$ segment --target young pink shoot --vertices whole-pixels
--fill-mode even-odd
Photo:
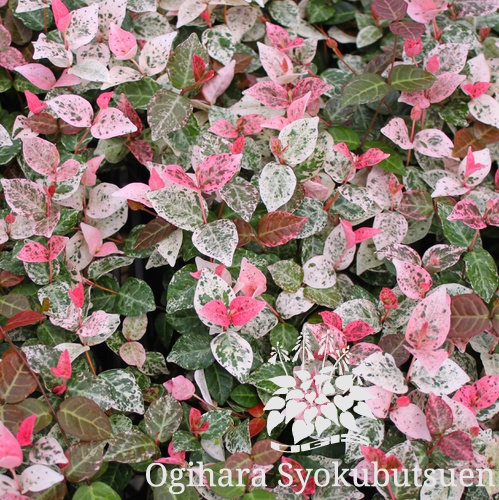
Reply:
[[[100,231],[96,228],[90,225],[85,223],[81,223],[80,228],[88,247],[90,254],[95,257],[104,257],[114,253],[122,254],[123,252],[118,249],[115,243],[111,242],[103,243],[103,239]]]
[[[37,419],[37,415],[33,414],[26,418],[20,423],[19,430],[17,433],[16,438],[20,446],[28,446],[32,445],[34,427]]]
[[[51,367],[51,371],[53,375],[64,380],[69,380],[72,375],[72,367],[71,362],[70,355],[68,350],[64,350],[59,357],[58,363],[56,367]]]

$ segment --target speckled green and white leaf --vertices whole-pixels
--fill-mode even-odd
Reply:
[[[249,222],[259,202],[259,195],[258,191],[251,183],[240,177],[235,178],[220,189],[220,195],[227,205],[243,219],[247,222]]]
[[[71,22],[65,33],[65,38],[70,49],[75,50],[82,46],[91,42],[97,33],[98,27],[98,22],[99,4],[94,4],[89,6],[74,10],[71,13]]]
[[[75,360],[84,353],[89,350],[89,346],[84,346],[78,343],[68,343],[64,342],[57,345],[53,347],[61,353],[67,350],[69,354],[71,362]]]
[[[231,421],[231,410],[214,410],[208,412],[204,414],[201,421],[204,422],[209,422],[209,429],[203,433],[202,437],[207,440],[220,438],[225,434],[230,427]]]
[[[212,340],[211,344],[212,352],[217,362],[223,367],[240,382],[243,383],[246,381],[251,369],[253,361],[253,351],[249,343],[244,339],[234,332],[229,331],[220,334]]]
[[[183,231],[179,229],[173,232],[169,235],[164,240],[160,242],[157,248],[159,254],[169,263],[167,264],[174,268],[182,244],[183,236]]]
[[[453,483],[452,481],[448,481],[442,480],[446,471],[443,469],[434,469],[427,477],[421,488],[420,495],[420,500],[438,500],[449,499],[456,500],[461,498],[464,490],[464,486],[458,482]]]
[[[115,309],[119,314],[126,315],[137,316],[145,313],[154,311],[156,308],[154,295],[150,286],[145,281],[132,277],[128,277],[118,293]]]
[[[375,26],[371,25],[370,26],[366,26],[361,29],[357,35],[356,42],[357,48],[360,48],[368,46],[374,43],[378,40],[383,37],[383,32]]]
[[[91,263],[88,270],[88,277],[95,280],[104,275],[114,270],[122,267],[126,267],[132,264],[135,258],[125,256],[115,255],[111,255],[106,257],[100,258]]]
[[[35,263],[23,262],[24,268],[29,278],[36,284],[41,286],[49,284],[50,280],[50,272],[49,267],[47,263]],[[58,276],[60,269],[60,265],[58,261],[53,261],[52,266],[52,270],[53,276]]]
[[[332,262],[334,267],[336,265],[338,270],[346,269],[351,263],[355,254],[355,246],[354,246],[347,250],[347,244],[343,226],[340,224],[333,229],[333,230],[326,239],[324,247],[324,255]]]
[[[153,141],[161,140],[170,133],[183,127],[187,122],[192,112],[193,108],[191,102],[185,97],[166,89],[162,89],[154,94],[148,105],[147,112],[147,116],[148,122],[151,128],[151,137]]]
[[[169,440],[173,434],[179,427],[181,423],[183,414],[181,404],[170,394],[166,394],[153,402],[149,407],[144,416],[145,429],[149,435],[154,441],[163,443]]]
[[[342,154],[338,151],[334,149],[329,149],[326,154],[325,158],[324,167],[325,172],[337,183],[341,183],[345,180],[352,169],[352,165],[349,159]]]
[[[5,128],[1,124],[0,126],[0,147],[8,146],[12,146],[13,144],[9,134]]]
[[[203,31],[202,36],[202,42],[210,56],[217,61],[224,65],[228,65],[232,59],[237,41],[236,39],[230,30],[226,25],[218,25],[217,27]]]
[[[146,314],[142,314],[142,315],[126,317],[123,322],[122,329],[123,336],[129,341],[137,341],[141,339],[145,333],[147,329],[148,320]]]
[[[286,292],[294,293],[298,291],[303,281],[303,269],[295,262],[291,260],[283,260],[271,265],[268,268],[275,283]]]
[[[80,182],[83,175],[86,169],[86,164],[80,164],[77,172],[70,178],[66,180],[58,182],[54,182],[56,189],[52,201],[59,203],[75,194],[80,186]],[[75,208],[79,208],[77,204]]]
[[[134,376],[129,371],[122,369],[114,369],[112,370],[108,370],[99,374],[99,378],[102,378],[110,384],[113,390],[113,408],[122,412],[134,412],[142,415],[144,412],[144,406],[142,392]]]
[[[318,136],[318,117],[300,119],[296,120],[283,128],[280,132],[278,137],[282,144],[283,151],[282,156],[285,162],[291,166],[295,166],[306,160],[314,151]]]
[[[423,465],[423,460],[427,457],[422,458],[420,453],[416,454],[415,447],[410,443],[412,442],[408,440],[395,446],[388,451],[386,454],[393,455],[399,459],[403,465],[405,469],[415,471]],[[420,489],[416,482],[411,482],[411,484],[398,487],[392,481],[392,490],[395,498],[419,498]],[[389,494],[386,488],[382,489],[378,487],[378,490],[388,497]],[[414,443],[418,443],[418,441],[414,441]]]
[[[431,228],[433,219],[433,213],[428,219],[424,220],[407,219],[408,225],[408,229],[407,233],[405,237],[402,241],[403,244],[409,245],[424,238],[428,233]]]
[[[243,35],[253,27],[257,18],[257,10],[253,8],[249,7],[233,7],[227,10],[226,23],[237,41],[240,41]]]
[[[45,436],[36,441],[30,451],[29,458],[31,463],[43,465],[48,465],[67,464],[68,460],[64,453],[61,445],[53,438]]]
[[[55,366],[54,361],[57,361],[58,357],[55,351],[46,346],[42,344],[35,345],[27,346],[22,347],[22,350],[25,355],[29,365],[34,372],[38,373],[47,366]]]
[[[209,269],[205,268],[202,272],[196,286],[194,298],[194,308],[198,314],[202,307],[211,300],[221,300],[228,308],[230,303],[235,297],[235,295],[231,287],[221,278]],[[206,325],[210,327],[216,326],[215,324],[200,316],[200,320]]]
[[[240,333],[251,336],[257,339],[262,337],[265,335],[277,325],[278,320],[274,313],[270,309],[266,307],[241,328]]]
[[[127,9],[133,12],[139,13],[152,12],[156,12],[157,4],[156,0],[128,0],[127,5]]]
[[[385,390],[398,394],[402,394],[406,393],[408,389],[403,374],[397,366],[393,358],[390,354],[381,352],[375,352],[363,360],[363,362],[352,370],[352,373],[372,383]]]
[[[325,289],[334,286],[336,282],[336,273],[334,267],[334,261],[330,259],[327,255],[313,257],[306,262],[303,267],[304,275],[303,282],[312,287],[318,289]]]
[[[372,240],[364,240],[359,246],[357,254],[356,267],[356,271],[358,275],[362,274],[366,271],[378,267],[383,264],[383,261],[378,259],[376,252],[376,248]]]
[[[499,354],[494,354],[482,353],[481,358],[484,368],[486,375],[499,375]]]
[[[103,311],[94,311],[90,317],[86,319],[82,326],[77,330],[77,334],[85,338],[87,345],[91,346],[100,344],[109,338],[117,329],[120,323],[120,318],[119,314],[109,314]]]
[[[40,303],[41,304],[45,298],[49,300],[49,308],[47,313],[57,318],[64,318],[67,314],[68,309],[71,303],[71,300],[68,294],[69,286],[66,282],[60,281],[40,288],[37,295]]]
[[[205,255],[213,258],[228,266],[232,265],[233,256],[238,244],[238,235],[236,226],[232,221],[225,219],[221,219],[207,224],[197,228],[192,235],[192,242],[197,249]]]
[[[162,375],[170,373],[167,367],[166,362],[164,355],[158,352],[150,352],[150,351],[146,353],[146,358],[144,364],[137,369],[141,372],[149,376],[155,376]]]
[[[2,179],[1,182],[6,202],[13,211],[15,213],[30,220],[39,220],[45,217],[46,209],[46,196],[42,188],[33,182],[25,179]]]
[[[274,21],[278,24],[289,27],[293,27],[299,23],[300,17],[300,12],[298,6],[293,1],[289,0],[282,0],[269,3],[268,8],[271,15]]]
[[[190,23],[196,19],[206,10],[207,6],[203,1],[199,0],[187,0],[180,3],[177,16],[177,29]]]
[[[72,66],[68,71],[68,73],[79,77],[85,80],[96,82],[108,82],[110,78],[108,69],[102,63],[95,59],[85,59],[80,63]]]
[[[162,257],[159,253],[157,249],[155,249],[149,257],[149,258],[146,264],[145,269],[147,270],[158,267],[162,267],[168,265],[169,265],[167,260]]]
[[[375,216],[373,224],[373,228],[381,229],[379,230],[383,231],[372,238],[378,252],[382,250],[386,246],[399,243],[404,239],[407,234],[408,228],[408,224],[406,218],[402,215],[395,212],[383,212]]]
[[[80,396],[88,398],[97,403],[102,410],[107,411],[113,407],[114,399],[113,387],[104,379],[90,375],[77,376],[77,380],[71,380],[68,384],[68,391],[71,396]]]
[[[211,337],[207,334],[194,333],[187,335],[182,335],[172,348],[167,358],[167,362],[174,363],[187,370],[194,370],[206,368],[213,364],[214,360],[211,350]]]
[[[109,217],[127,204],[126,199],[113,196],[113,194],[120,189],[116,185],[107,183],[101,183],[90,191],[86,212],[88,216],[94,219],[100,219]]]
[[[350,463],[363,458],[363,455],[360,449],[361,443],[356,442],[353,436],[358,436],[359,434],[369,442],[368,446],[379,448],[383,442],[385,434],[385,429],[383,420],[364,417],[359,417],[355,422],[359,430],[356,432],[349,430],[347,436],[345,443],[345,454],[344,458],[347,463]],[[349,439],[350,437],[354,439]]]
[[[360,208],[364,213],[364,217],[367,218],[372,215],[380,211],[379,209],[373,200],[368,189],[363,187],[359,187],[350,185],[345,185],[338,188],[338,191],[340,191],[341,195],[344,199]],[[348,220],[353,221],[349,217]]]
[[[304,289],[300,287],[295,293],[285,292],[281,292],[277,298],[276,303],[276,309],[283,319],[288,319],[307,311],[313,307],[314,303],[305,298],[303,294]]]
[[[178,185],[172,185],[159,190],[154,191],[147,193],[147,195],[157,213],[166,220],[172,224],[182,229],[193,231],[203,223],[200,208],[198,196],[195,192]],[[205,211],[208,211],[207,203],[203,200]]]
[[[366,299],[356,299],[347,301],[340,305],[335,311],[342,319],[344,327],[353,321],[360,320],[367,322],[374,330],[374,332],[379,332],[382,328],[379,317],[379,314],[374,303]]]
[[[249,419],[246,419],[238,425],[230,429],[227,433],[224,438],[224,443],[228,451],[233,454],[241,452],[246,453],[251,453],[252,446],[251,441],[249,430]]]
[[[433,393],[437,395],[447,395],[455,391],[470,381],[469,377],[459,365],[448,357],[435,375],[431,376],[423,365],[417,359],[414,363],[411,380],[417,387],[422,392],[426,394]]]
[[[277,163],[271,162],[264,167],[259,178],[259,186],[260,196],[268,211],[271,212],[276,210],[283,205],[288,202],[293,195],[297,182],[296,177],[291,167]]]
[[[139,64],[148,76],[152,76],[157,74],[164,70],[167,64],[170,54],[172,44],[178,32],[174,31],[172,32],[158,36],[146,42],[139,55]]]
[[[135,463],[139,463],[159,454],[159,450],[152,439],[145,434],[136,429],[132,429],[117,436],[109,442],[109,446],[106,454],[104,457],[104,462]]]
[[[126,0],[102,0],[99,4],[99,36],[106,41],[108,37],[109,27],[112,22],[119,26],[121,26],[125,18],[127,2]]]
[[[292,213],[295,215],[307,218],[307,221],[303,228],[295,239],[303,239],[313,235],[322,230],[326,226],[328,219],[327,213],[323,208],[323,204],[318,200],[314,198],[305,197],[301,205]]]

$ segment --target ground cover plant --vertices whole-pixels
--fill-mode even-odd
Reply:
[[[499,0],[343,0],[185,0],[51,0],[0,0],[0,185],[0,497],[6,499],[228,498],[267,499],[487,499],[499,494],[499,335],[498,271],[499,175],[497,168],[499,132]],[[442,472],[469,472],[466,484],[444,482]],[[397,481],[399,472],[420,470],[403,484]],[[482,470],[489,469],[491,480],[481,481]]]

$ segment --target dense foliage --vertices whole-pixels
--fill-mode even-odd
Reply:
[[[374,494],[393,499],[485,499],[499,493],[499,347],[498,271],[499,181],[497,167],[499,132],[499,0],[373,0],[351,1],[335,0],[128,0],[0,0],[0,163],[3,167],[0,208],[0,468],[0,497],[7,499],[117,498],[194,499],[357,499]],[[440,470],[458,470],[472,469],[469,487],[434,481]],[[220,480],[225,470],[242,471],[242,481],[193,482],[203,467]],[[350,471],[338,485],[317,481],[313,471],[335,471],[340,466]],[[427,473],[422,480],[397,485],[396,472],[419,468]],[[494,484],[479,482],[479,470],[491,468]],[[377,475],[387,475],[390,482],[372,487]],[[367,483],[354,485],[355,470]]]

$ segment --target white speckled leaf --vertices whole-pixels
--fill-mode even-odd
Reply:
[[[245,381],[250,372],[253,360],[253,352],[250,344],[236,333],[229,331],[220,334],[212,340],[211,345],[213,354],[218,363],[241,382]]]
[[[291,167],[277,163],[271,162],[264,167],[259,178],[259,186],[260,196],[266,207],[269,213],[274,211],[289,201],[293,195],[297,182],[296,177]]]
[[[319,119],[315,117],[296,120],[282,129],[278,137],[282,144],[282,149],[285,150],[282,154],[283,159],[291,166],[295,166],[306,160],[314,151],[318,136],[318,125]]]
[[[369,356],[358,366],[352,370],[353,373],[383,389],[398,394],[402,394],[407,392],[408,388],[405,382],[403,374],[397,366],[393,358],[390,354],[381,352],[375,352]]]
[[[197,249],[202,253],[219,261],[227,266],[231,266],[234,253],[238,243],[238,235],[236,226],[232,221],[225,219],[221,219],[210,223],[197,228],[194,232],[192,238],[192,242]]]
[[[422,392],[428,394],[431,392],[440,396],[450,394],[469,382],[470,378],[457,363],[450,359],[446,359],[436,374],[432,377],[418,359],[414,362],[411,380],[418,388]]]

